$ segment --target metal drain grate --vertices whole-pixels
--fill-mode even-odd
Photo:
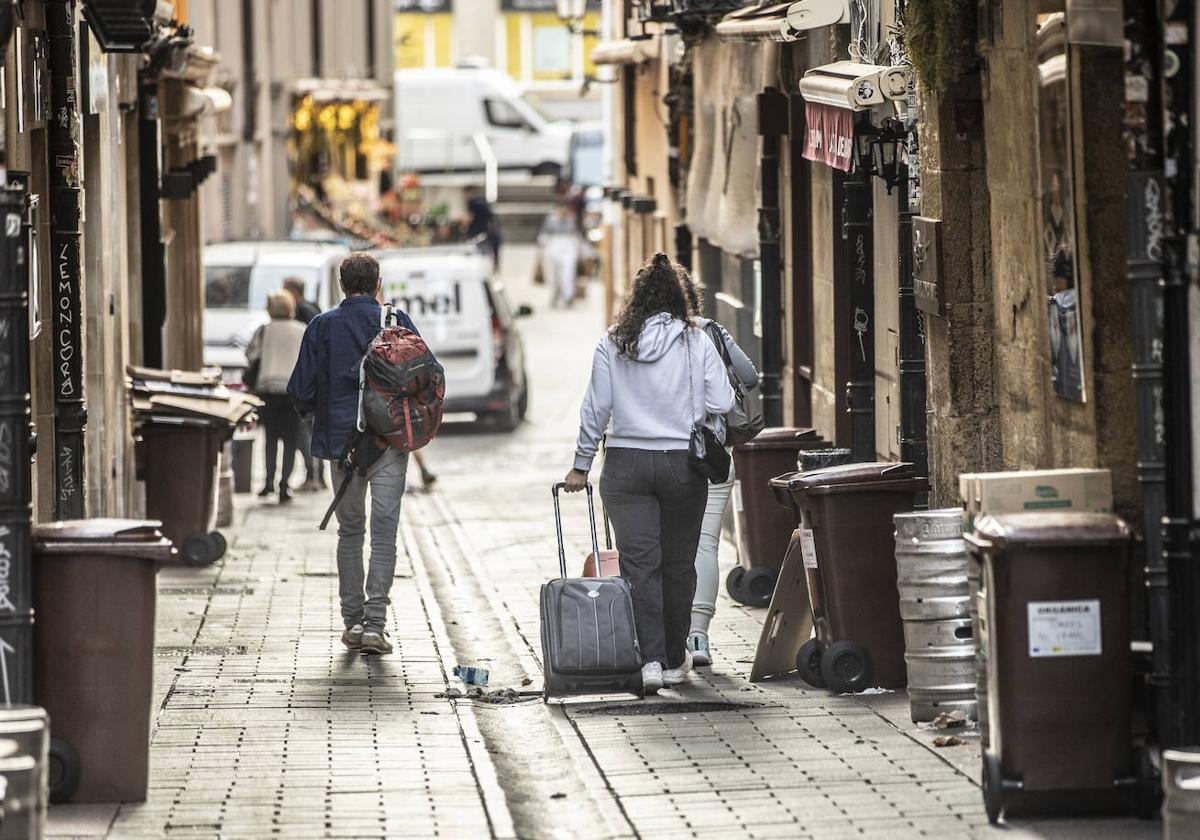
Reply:
[[[249,587],[231,586],[218,586],[214,587],[204,586],[170,586],[159,588],[159,595],[249,595],[254,593],[254,589]]]
[[[161,646],[156,648],[155,655],[166,658],[193,655],[202,656],[213,655],[217,656],[246,655],[247,647],[243,645],[224,646],[210,645],[200,645],[198,646]]]
[[[586,707],[575,710],[575,714],[600,715],[677,715],[737,711],[761,708],[761,704],[712,701],[687,701],[683,702],[658,702],[626,703]]]

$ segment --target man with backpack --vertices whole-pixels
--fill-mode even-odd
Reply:
[[[360,432],[360,364],[382,329],[389,310],[380,304],[381,284],[379,263],[367,253],[352,253],[340,265],[340,284],[346,297],[338,307],[314,317],[306,329],[296,365],[287,389],[301,415],[313,414],[312,456],[334,462],[333,475],[335,489],[349,477],[335,509],[338,523],[337,561],[341,610],[345,629],[340,639],[348,649],[383,655],[393,650],[385,628],[397,551],[396,541],[408,454],[372,434]],[[368,487],[371,495],[370,524],[370,555],[365,576],[362,562],[367,522],[366,499]],[[396,309],[391,324],[418,333],[407,314]]]

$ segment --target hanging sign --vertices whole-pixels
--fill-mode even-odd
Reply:
[[[806,102],[806,133],[803,157],[814,162],[824,163],[836,169],[849,172],[852,166],[854,129],[852,111],[818,103]]]
[[[944,292],[942,232],[940,220],[915,215],[912,220],[912,241],[913,245],[912,266],[914,300],[917,310],[934,315],[944,315]]]

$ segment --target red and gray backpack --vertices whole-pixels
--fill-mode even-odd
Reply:
[[[398,326],[385,326],[369,345],[361,365],[361,391],[359,428],[373,433],[401,452],[409,453],[424,447],[437,435],[443,419],[445,384],[444,370],[421,337],[414,331]]]

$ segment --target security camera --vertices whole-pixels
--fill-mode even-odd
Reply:
[[[911,79],[911,69],[901,66],[883,66],[863,64],[851,61],[841,61],[809,70],[800,81],[800,90],[806,100],[854,110],[863,110],[892,101],[905,100]]]
[[[790,41],[796,40],[802,32],[826,26],[850,22],[850,11],[849,0],[800,0],[788,7],[781,29],[785,40]]]

